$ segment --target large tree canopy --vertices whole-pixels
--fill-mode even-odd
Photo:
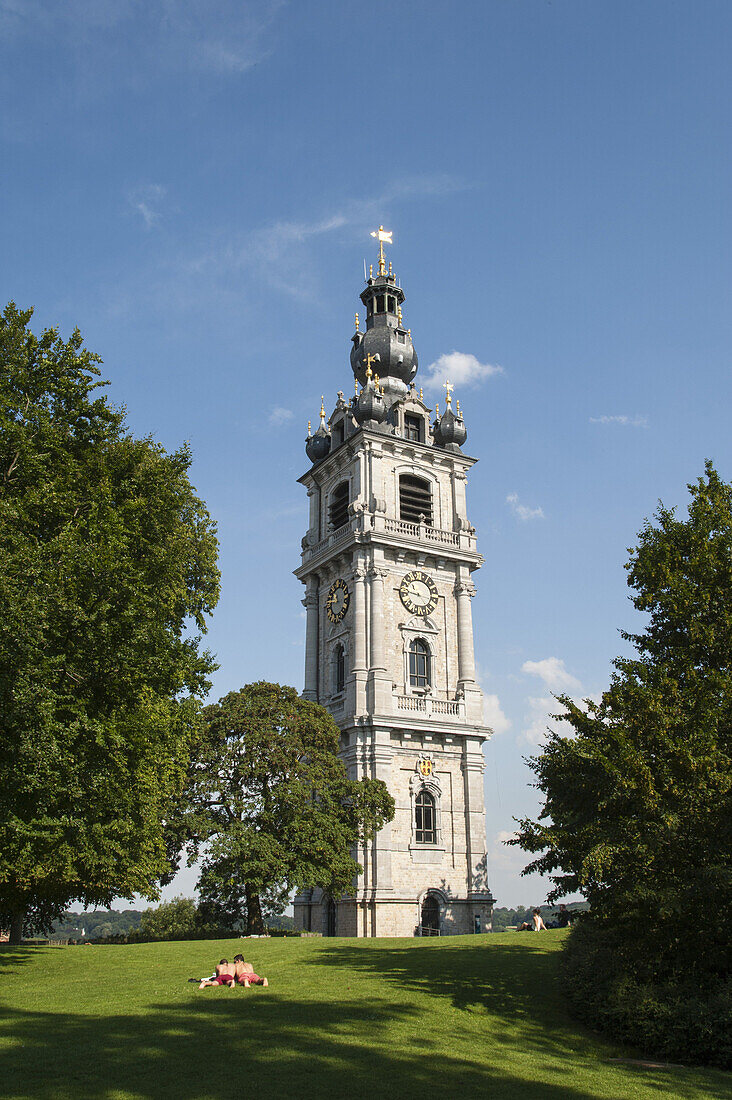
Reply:
[[[182,788],[199,707],[196,698],[208,690],[213,661],[200,647],[200,636],[218,595],[217,544],[213,522],[189,483],[190,455],[186,447],[170,455],[150,439],[133,439],[125,427],[124,413],[111,407],[100,390],[99,357],[84,349],[78,329],[65,343],[54,329],[35,337],[28,327],[33,311],[20,311],[11,303],[0,319],[0,913],[12,917],[16,939],[23,921],[42,920],[75,898],[94,904],[138,892],[151,897],[167,865],[163,824],[170,801]]]
[[[338,753],[340,731],[325,708],[300,698],[294,688],[259,681],[229,694],[205,710],[206,732],[196,753],[188,792],[192,855],[203,841],[208,847],[201,880],[208,903],[217,902],[233,918],[238,904],[245,903],[248,931],[262,931],[262,902],[273,912],[291,889],[321,886],[337,895],[351,888],[361,868],[350,853],[357,844],[371,838],[394,814],[394,802],[382,781],[372,779],[350,780]]]
[[[538,856],[527,869],[551,875],[556,885],[552,899],[579,889],[592,905],[589,924],[611,947],[612,965],[634,980],[675,983],[683,979],[709,991],[732,967],[728,914],[732,905],[732,486],[723,483],[710,462],[704,477],[690,487],[691,499],[686,520],[663,506],[642,531],[627,567],[635,606],[650,616],[645,631],[624,636],[635,645],[636,656],[616,659],[612,683],[599,702],[580,707],[567,697],[560,697],[571,733],[553,732],[542,754],[530,762],[546,801],[539,821],[522,820],[517,842]]]

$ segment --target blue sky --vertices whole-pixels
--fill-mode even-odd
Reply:
[[[304,433],[322,394],[350,393],[349,343],[365,259],[375,258],[369,232],[381,223],[395,233],[390,254],[408,297],[403,310],[422,363],[418,382],[439,375],[447,357],[470,434],[465,449],[480,460],[469,481],[470,512],[485,559],[474,604],[477,661],[497,733],[485,752],[491,884],[500,904],[533,903],[547,893],[542,881],[518,879],[522,856],[499,842],[538,804],[522,757],[540,745],[553,690],[595,696],[607,685],[611,659],[624,647],[617,630],[635,624],[622,567],[636,533],[659,499],[680,505],[707,456],[732,478],[730,430],[730,106],[732,9],[728,3],[508,0],[258,3],[0,0],[0,266],[3,299],[36,307],[35,326],[80,327],[90,347],[102,354],[113,400],[126,405],[134,433],[152,433],[169,448],[189,439],[195,452],[193,479],[220,526],[223,592],[208,638],[221,663],[215,694],[262,677],[302,686],[302,588],[292,575],[306,523],[306,499],[295,478],[305,470]],[[174,888],[190,892],[190,874]]]

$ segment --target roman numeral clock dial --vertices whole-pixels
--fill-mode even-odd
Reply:
[[[339,623],[345,616],[348,610],[350,599],[350,595],[349,590],[345,582],[339,578],[330,587],[326,601],[326,613],[328,618],[331,623]]]
[[[405,575],[400,585],[399,592],[400,597],[406,609],[412,614],[425,617],[432,613],[436,608],[438,600],[438,593],[435,583],[429,575],[419,570],[414,570]]]

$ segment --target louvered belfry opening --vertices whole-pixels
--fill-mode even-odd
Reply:
[[[419,523],[420,516],[424,516],[424,523],[432,527],[432,504],[430,483],[423,479],[410,475],[401,475],[399,481],[400,519],[408,522]]]
[[[329,519],[332,529],[335,530],[345,525],[348,520],[349,490],[348,482],[344,481],[338,485],[332,493],[330,498],[329,515]]]

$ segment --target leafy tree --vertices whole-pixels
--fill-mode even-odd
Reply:
[[[206,733],[199,746],[188,789],[192,857],[204,841],[208,849],[202,880],[210,896],[217,878],[221,885],[218,899],[223,906],[245,895],[248,933],[263,932],[263,910],[295,888],[322,886],[337,895],[349,889],[361,869],[350,853],[357,844],[371,838],[394,814],[394,803],[383,782],[371,779],[351,781],[338,754],[340,731],[325,708],[300,698],[293,688],[258,681],[230,694],[205,710]]]
[[[542,754],[530,762],[546,801],[539,821],[522,820],[517,842],[538,856],[526,870],[552,875],[555,885],[551,900],[579,889],[592,905],[582,942],[592,929],[611,947],[609,955],[621,973],[654,983],[690,980],[697,989],[711,990],[732,967],[728,918],[732,897],[732,487],[723,482],[710,462],[703,477],[691,486],[688,519],[661,505],[653,523],[645,523],[627,567],[635,607],[650,616],[644,632],[624,635],[635,646],[636,656],[616,659],[611,685],[598,703],[587,702],[585,710],[564,696],[559,697],[571,734],[552,733]],[[694,934],[689,934],[687,916],[694,912]]]
[[[231,858],[221,858],[215,861],[209,858],[204,861],[198,883],[200,917],[205,923],[233,930],[244,931],[248,925],[246,868]],[[269,919],[283,913],[289,899],[289,890],[286,884],[277,884],[264,889],[259,896],[261,915],[265,923],[269,923]]]
[[[33,311],[19,311],[11,302],[0,318],[0,923],[10,924],[13,941],[29,928],[47,925],[74,899],[107,905],[114,896],[156,896],[156,884],[167,867],[164,823],[171,802],[184,783],[192,739],[214,662],[200,647],[200,635],[218,596],[217,545],[213,524],[188,481],[191,456],[186,447],[170,454],[149,438],[136,440],[126,430],[123,411],[112,408],[100,392],[99,357],[83,348],[78,329],[65,343],[54,328],[36,337],[28,327]]]
[[[147,910],[142,913],[139,930],[139,938],[145,940],[180,940],[193,937],[200,929],[200,922],[197,904],[193,899],[178,897],[171,901],[162,903],[158,906]]]

